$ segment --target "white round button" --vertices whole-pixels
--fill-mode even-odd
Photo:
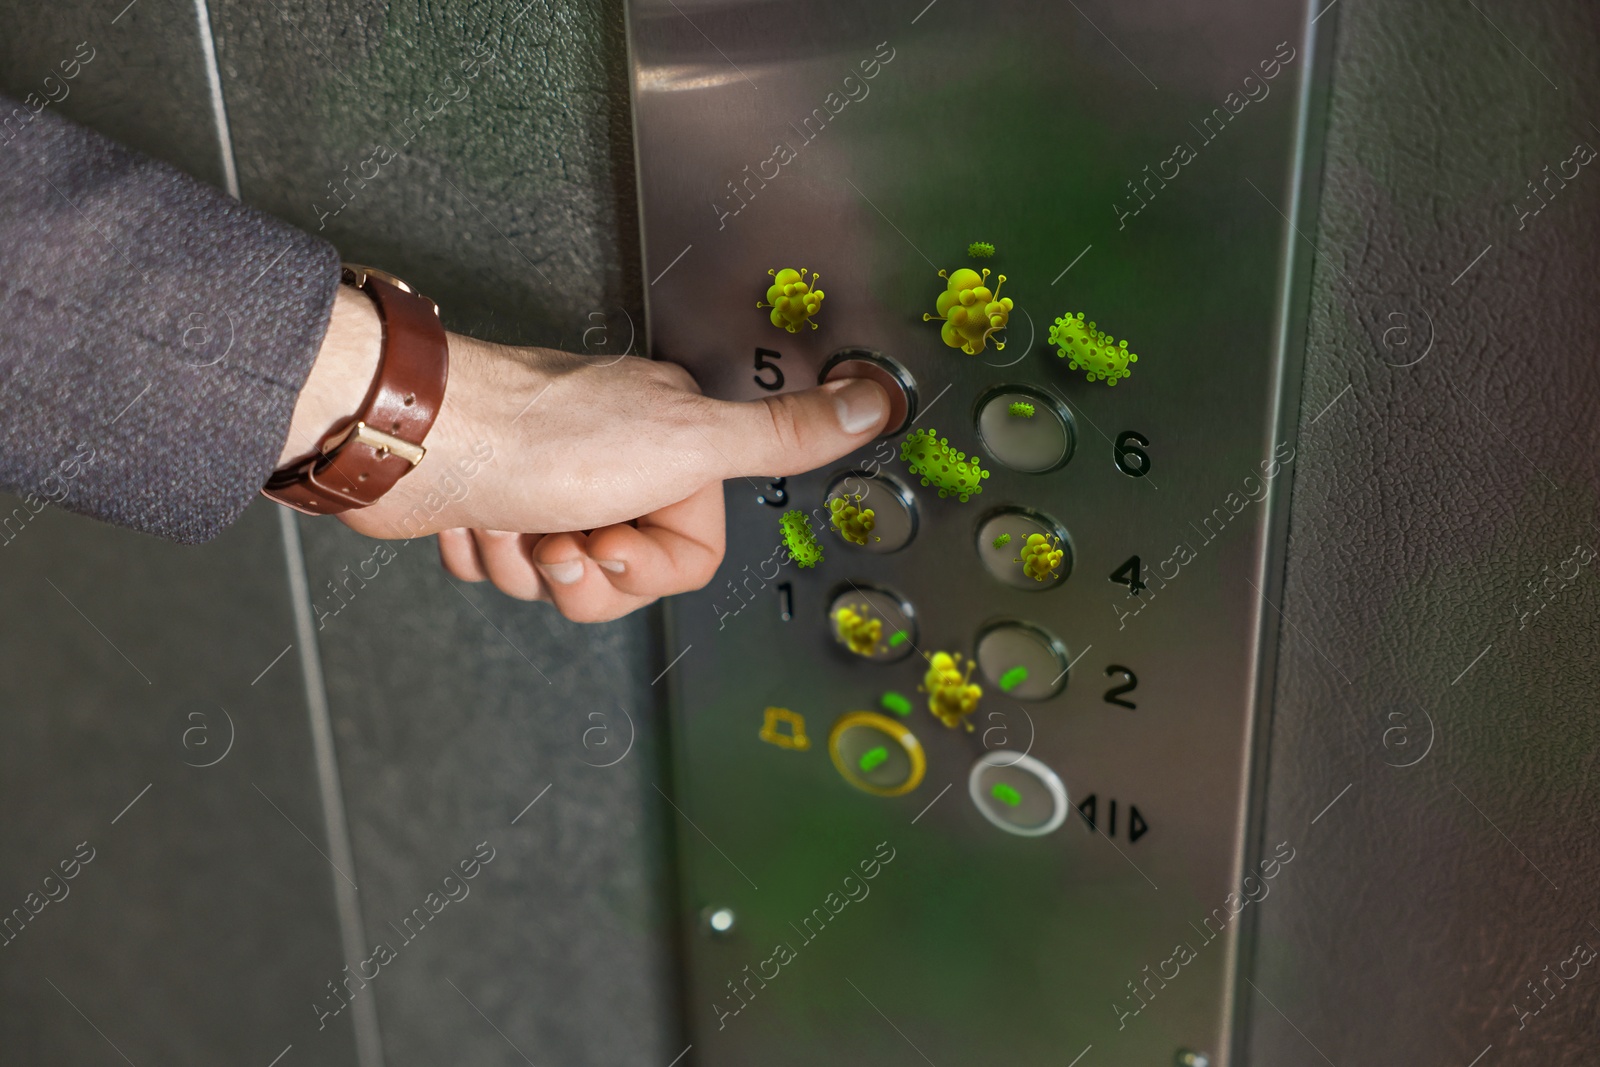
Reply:
[[[1061,466],[1071,458],[1075,442],[1070,415],[1047,395],[1024,387],[1002,386],[984,395],[977,403],[977,429],[984,448],[999,464],[1024,473],[1043,473]]]
[[[1030,623],[1006,621],[992,624],[980,633],[974,650],[982,674],[1002,692],[1016,699],[1033,701],[1049,699],[1065,688],[1069,663],[1066,650],[1061,642],[1042,628]]]
[[[828,623],[838,644],[854,654],[875,662],[892,662],[910,655],[916,644],[916,621],[913,607],[896,594],[882,588],[857,582],[836,590],[828,609]]]
[[[1066,579],[1072,569],[1073,555],[1065,529],[1053,519],[1039,512],[1019,507],[1009,507],[990,512],[978,526],[976,548],[980,559],[990,574],[1003,583],[1014,588],[1037,591],[1054,588]],[[1042,572],[1036,577],[1029,574],[1023,560],[1029,537],[1035,534],[1042,536],[1046,546],[1064,553],[1052,570]]]
[[[897,551],[912,540],[918,528],[911,491],[886,474],[870,475],[862,471],[849,471],[833,479],[828,488],[826,500],[831,513],[827,523],[830,534],[853,547],[880,554]],[[872,513],[871,530],[864,529],[860,516],[869,509]],[[832,504],[836,499],[843,503],[839,508]]]
[[[969,792],[976,807],[989,822],[1007,832],[1023,836],[1042,836],[1055,830],[1065,821],[1069,808],[1068,794],[1059,777],[1047,766],[1033,757],[1002,751],[986,753],[976,761],[969,775]]]

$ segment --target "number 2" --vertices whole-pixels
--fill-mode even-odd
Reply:
[[[1104,696],[1105,702],[1132,710],[1136,710],[1137,705],[1131,701],[1122,699],[1122,694],[1133,691],[1138,685],[1138,678],[1130,668],[1114,664],[1106,667],[1105,672],[1106,677],[1114,677],[1119,674],[1125,676],[1126,680],[1124,684],[1115,686],[1107,691]]]
[[[758,373],[753,376],[755,383],[764,390],[775,391],[782,389],[785,383],[785,378],[781,367],[763,357],[769,357],[773,360],[781,359],[781,352],[757,347],[754,353],[754,366]],[[764,380],[759,372],[769,369],[773,374],[773,381]]]

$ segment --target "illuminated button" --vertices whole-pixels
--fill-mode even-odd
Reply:
[[[1024,508],[1005,508],[989,513],[978,526],[976,548],[980,559],[989,573],[1006,585],[1016,588],[1037,591],[1054,588],[1067,578],[1073,563],[1072,550],[1065,530],[1058,522],[1042,513]],[[1039,534],[1065,554],[1052,573],[1039,581],[1026,573],[1020,558],[1031,534]]]
[[[901,549],[913,539],[918,529],[914,502],[910,490],[886,474],[870,475],[861,471],[850,471],[836,477],[829,485],[826,500],[831,514],[834,508],[833,500],[841,500],[854,508],[873,511],[872,529],[861,536],[858,526],[850,537],[832,518],[825,520],[829,535],[853,548],[876,553],[889,553]]]
[[[991,751],[979,758],[969,774],[969,792],[976,807],[985,818],[1000,829],[1022,836],[1041,836],[1056,830],[1065,819],[1068,811],[1068,795],[1059,777],[1047,766],[1033,757],[1002,751]]]
[[[829,737],[829,750],[834,764],[843,778],[854,787],[879,796],[895,796],[910,792],[922,781],[926,767],[924,751],[915,736],[904,726],[890,718],[873,712],[857,711],[846,714],[834,724]]]
[[[1069,661],[1064,645],[1043,629],[1030,623],[1006,621],[993,624],[981,631],[976,644],[975,655],[984,677],[1004,694],[1019,700],[1043,700],[1055,696],[1065,688]]]
[[[1003,386],[984,394],[977,403],[977,429],[983,446],[996,461],[1014,470],[1029,473],[1041,473],[1060,467],[1070,459],[1074,448],[1074,436],[1070,414],[1046,394],[1021,387]]]
[[[837,589],[828,609],[828,624],[836,641],[851,653],[874,662],[892,662],[903,658],[913,652],[917,636],[914,608],[896,594],[882,588],[857,582]]]

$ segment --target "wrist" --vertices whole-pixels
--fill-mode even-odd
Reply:
[[[337,291],[331,318],[317,357],[296,400],[288,436],[283,445],[277,465],[280,469],[295,461],[307,459],[317,452],[318,441],[360,408],[376,376],[383,342],[383,328],[375,304],[366,294],[342,284]]]

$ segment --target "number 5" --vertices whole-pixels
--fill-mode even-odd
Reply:
[[[782,389],[785,383],[785,379],[782,369],[775,363],[769,362],[765,357],[769,357],[774,360],[781,359],[781,353],[772,350],[761,348],[755,348],[754,365],[758,373],[753,376],[755,383],[764,390],[775,391]],[[772,371],[774,379],[770,382],[763,379],[759,372],[765,370]]]

